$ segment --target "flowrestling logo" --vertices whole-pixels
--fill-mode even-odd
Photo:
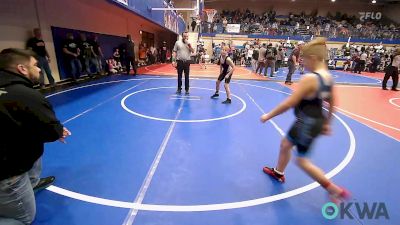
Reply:
[[[382,17],[382,13],[380,12],[359,12],[360,16],[360,20],[362,21],[369,20],[380,20]]]

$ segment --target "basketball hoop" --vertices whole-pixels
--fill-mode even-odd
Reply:
[[[208,23],[212,23],[215,15],[217,12],[217,10],[213,9],[204,9],[203,11],[206,13],[207,17],[207,21]]]

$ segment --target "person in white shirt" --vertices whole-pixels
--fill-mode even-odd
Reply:
[[[366,52],[362,52],[360,56],[359,62],[357,63],[356,67],[355,72],[361,74],[362,71],[364,71],[366,63],[366,62],[368,55],[367,56]]]
[[[247,62],[251,62],[252,56],[254,52],[254,50],[252,47],[247,51],[247,55],[246,60]]]
[[[199,16],[196,21],[197,29],[197,30],[200,34],[201,30],[201,21]]]
[[[224,18],[223,21],[223,33],[226,33],[227,26],[228,22],[226,18]]]

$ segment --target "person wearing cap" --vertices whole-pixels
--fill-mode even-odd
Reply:
[[[303,41],[299,41],[297,47],[294,49],[289,57],[288,61],[288,65],[289,69],[286,79],[285,84],[291,85],[292,83],[292,76],[296,69],[299,65],[300,59],[300,54],[301,48],[304,44],[304,42]]]

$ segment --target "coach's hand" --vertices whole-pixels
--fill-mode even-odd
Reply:
[[[172,62],[172,66],[176,68],[177,67],[177,63],[176,62]]]
[[[60,142],[65,143],[66,143],[65,138],[66,138],[71,135],[73,134],[65,127],[63,127],[63,135],[59,140]]]

